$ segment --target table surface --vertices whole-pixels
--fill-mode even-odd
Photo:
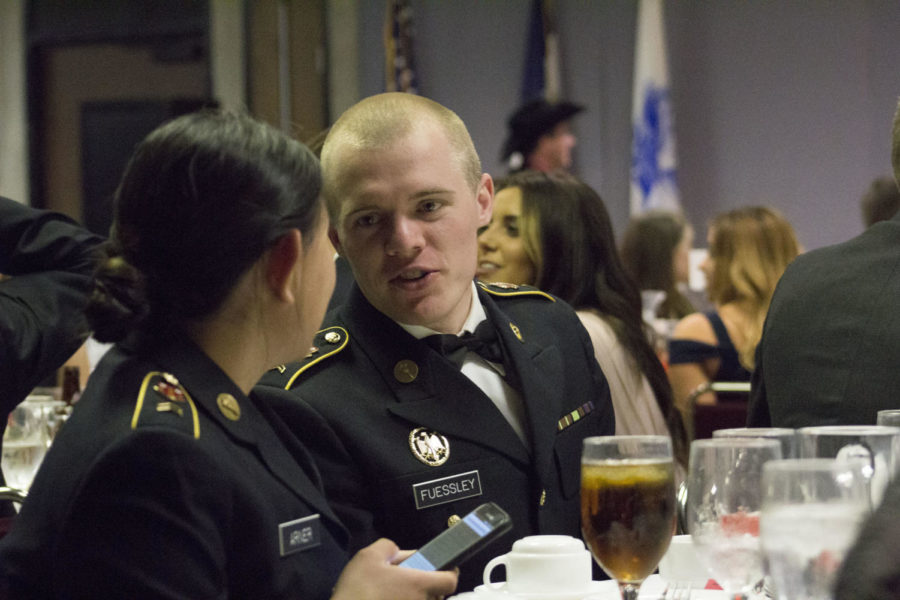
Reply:
[[[617,585],[612,581],[595,582],[595,587],[588,595],[566,595],[562,596],[547,594],[515,594],[502,590],[498,591],[486,590],[481,586],[474,591],[464,591],[450,598],[457,600],[572,600],[620,600],[621,597]],[[666,587],[666,582],[658,575],[652,575],[642,585],[639,596],[639,600],[660,600]],[[691,591],[690,600],[726,600],[726,594],[720,590],[708,590],[696,588]]]

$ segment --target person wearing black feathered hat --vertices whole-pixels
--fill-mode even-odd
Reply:
[[[507,121],[509,132],[502,151],[501,159],[506,162],[511,172],[527,169],[543,171],[569,170],[572,163],[571,151],[576,144],[576,138],[570,127],[570,120],[585,107],[566,101],[552,103],[542,99],[530,101],[518,108]]]

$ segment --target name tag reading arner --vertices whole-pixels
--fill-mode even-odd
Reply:
[[[321,526],[319,513],[310,516],[279,524],[279,540],[281,557],[316,547],[321,544]]]
[[[412,485],[416,506],[418,510],[458,500],[483,495],[478,470],[468,472]]]

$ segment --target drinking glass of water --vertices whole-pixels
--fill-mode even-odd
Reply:
[[[6,481],[9,486],[27,491],[47,450],[46,424],[44,416],[42,403],[26,400],[17,406],[7,417],[7,424],[2,443],[2,459],[0,463]]]
[[[854,464],[835,460],[818,458],[769,461],[763,467],[763,502],[760,521],[761,542],[777,600],[827,600],[831,598],[834,578],[870,509],[867,477],[862,473],[863,462]]]
[[[731,598],[746,599],[752,588],[763,580],[764,573],[762,555],[759,540],[759,518],[762,499],[761,481],[763,465],[769,461],[781,458],[781,442],[772,439],[728,437],[693,441],[691,445],[688,481],[687,514],[688,527],[700,561],[709,573]]]
[[[732,428],[715,430],[712,434],[712,438],[727,437],[754,438],[765,438],[778,440],[782,446],[782,458],[797,458],[798,451],[797,446],[796,431],[791,428],[762,427],[764,428]]]
[[[900,461],[900,428],[876,425],[838,425],[806,427],[798,429],[799,458],[831,458],[846,462],[865,462],[863,474],[867,477],[871,504],[873,508],[877,507],[880,503],[887,485],[896,472]]]

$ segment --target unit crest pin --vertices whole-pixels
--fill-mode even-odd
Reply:
[[[225,393],[220,393],[217,397],[217,405],[221,413],[228,419],[232,421],[236,421],[240,419],[241,411],[239,403],[231,394]]]

